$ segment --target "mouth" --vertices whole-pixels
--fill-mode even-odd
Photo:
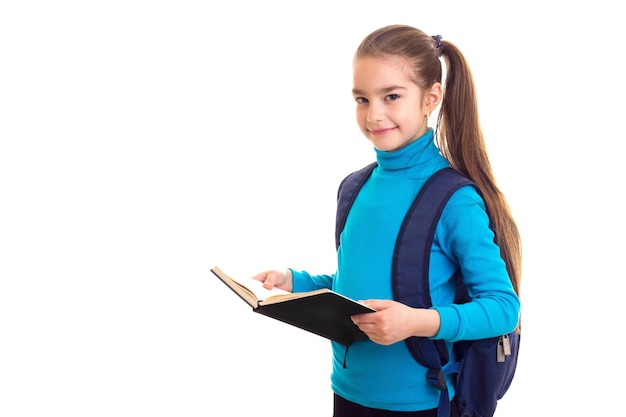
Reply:
[[[386,128],[372,129],[368,129],[369,132],[374,136],[381,136],[386,134],[396,129],[396,127],[391,127],[393,128]]]

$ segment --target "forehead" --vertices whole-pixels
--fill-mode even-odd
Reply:
[[[403,84],[411,82],[410,73],[411,68],[409,60],[407,58],[395,56],[368,56],[364,57],[356,58],[353,63],[354,79],[355,84],[385,84],[390,82]]]

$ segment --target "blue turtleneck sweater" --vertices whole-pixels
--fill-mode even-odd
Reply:
[[[434,339],[444,339],[451,350],[453,341],[491,337],[512,331],[518,323],[520,304],[511,284],[491,231],[483,200],[473,186],[465,186],[454,194],[445,208],[436,230],[431,253],[429,276],[432,302],[441,319],[440,329]],[[379,299],[393,299],[391,283],[391,262],[397,235],[408,209],[422,186],[433,173],[449,165],[433,142],[433,133],[430,129],[423,137],[392,153],[375,149],[378,165],[359,193],[346,221],[338,251],[338,268],[334,275],[312,275],[304,271],[293,270],[294,291],[305,291],[327,287],[356,300]],[[354,343],[348,348],[332,341],[333,367],[331,378],[333,391],[346,399],[367,407],[401,411],[415,411],[437,408],[440,393],[426,381],[426,370],[410,354],[404,341],[386,347],[365,339]],[[462,305],[453,304],[456,283],[451,274],[459,267],[472,298],[472,302]],[[450,396],[455,392],[449,378]]]

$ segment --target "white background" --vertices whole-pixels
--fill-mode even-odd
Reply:
[[[481,117],[494,170],[518,222],[524,242],[523,312],[524,332],[516,380],[498,407],[497,416],[620,414],[623,365],[621,290],[624,280],[623,126],[623,25],[614,2],[447,2],[399,1],[229,2],[128,0],[124,1],[5,1],[0,4],[0,406],[1,416],[331,416],[330,351],[328,341],[253,313],[208,272],[216,264],[235,276],[288,266],[316,273],[334,272],[334,205],[337,185],[344,175],[374,159],[373,151],[356,126],[351,95],[351,57],[357,45],[372,30],[391,23],[407,23],[457,44],[469,61],[477,85]]]

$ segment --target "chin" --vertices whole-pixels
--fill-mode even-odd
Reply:
[[[375,148],[381,151],[391,152],[400,149],[405,146],[412,141],[407,141],[397,137],[390,137],[393,135],[383,136],[379,136],[367,135],[369,141],[373,144]]]
[[[374,143],[373,145],[377,150],[385,152],[392,152],[399,149],[401,148],[397,146],[394,146],[379,144]]]

